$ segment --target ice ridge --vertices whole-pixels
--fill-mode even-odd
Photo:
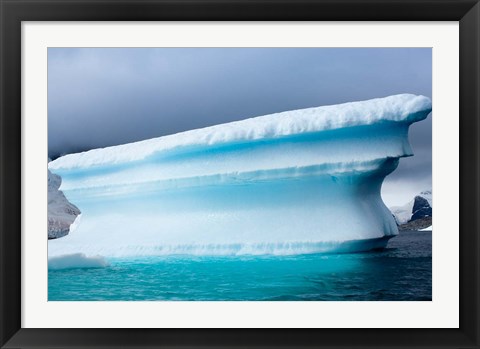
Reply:
[[[166,151],[180,147],[187,147],[212,146],[220,144],[271,139],[299,134],[303,134],[336,129],[389,122],[409,124],[424,119],[431,110],[431,102],[428,97],[409,94],[400,94],[392,96],[348,103],[289,111],[256,117],[239,121],[222,124],[128,144],[92,150],[76,154],[69,154],[59,158],[49,164],[51,170],[76,167],[86,167],[97,165],[115,164],[141,160],[157,152]]]

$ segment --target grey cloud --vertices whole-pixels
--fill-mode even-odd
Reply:
[[[50,48],[48,52],[48,107],[49,157],[55,157],[64,154],[162,136],[187,130],[282,111],[367,99],[401,93],[422,94],[431,97],[431,49],[386,48],[382,49],[250,49],[246,48],[206,49],[60,49]],[[427,120],[413,125],[410,130],[410,142],[415,153],[414,157],[402,159],[398,168],[386,181],[386,188],[397,188],[410,195],[421,186],[431,185],[431,169],[432,115]]]

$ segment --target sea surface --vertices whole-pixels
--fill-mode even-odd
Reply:
[[[109,266],[101,268],[80,268],[48,270],[48,301],[159,301],[163,300],[190,301],[362,301],[430,301],[432,297],[432,233],[407,231],[390,240],[386,249],[364,253],[338,254],[317,254],[277,256],[172,256],[108,259]]]

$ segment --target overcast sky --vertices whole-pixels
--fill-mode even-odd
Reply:
[[[49,157],[56,157],[64,154],[162,136],[187,130],[281,111],[381,97],[401,93],[421,94],[431,98],[432,60],[430,48],[332,49],[326,48],[200,48],[125,48],[48,48],[48,101]],[[409,138],[416,156],[400,160],[400,167],[388,177],[384,185],[383,196],[388,206],[405,204],[419,191],[431,188],[431,115],[426,121],[412,125]]]

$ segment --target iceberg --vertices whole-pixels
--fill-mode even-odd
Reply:
[[[407,138],[409,127],[412,123],[425,119],[431,111],[430,98],[409,93],[370,100],[283,112],[184,132],[143,141],[63,156],[49,163],[49,170],[62,178],[60,189],[69,201],[82,211],[82,219],[68,236],[48,241],[49,257],[76,254],[111,257],[180,254],[198,255],[285,254],[331,252],[353,252],[385,247],[389,239],[399,233],[394,218],[381,199],[380,191],[384,178],[397,168],[400,158],[414,155]]]

